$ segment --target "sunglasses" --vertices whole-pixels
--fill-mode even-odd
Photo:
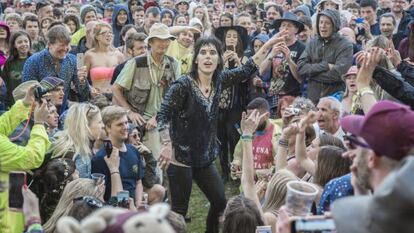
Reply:
[[[73,199],[73,201],[74,203],[80,201],[84,203],[93,208],[102,208],[104,205],[102,201],[94,197],[90,196],[81,196],[83,197],[78,197]]]
[[[359,146],[366,149],[371,149],[371,147],[367,144],[359,140],[358,139],[356,136],[352,135],[344,135],[343,138],[346,143],[347,141],[347,147],[348,145],[349,149],[355,149]]]
[[[228,4],[230,5],[227,5],[224,7],[229,8],[236,8],[236,5],[232,4]]]

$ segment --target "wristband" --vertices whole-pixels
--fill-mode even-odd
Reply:
[[[370,94],[374,95],[374,94],[373,90],[369,87],[363,87],[365,88],[361,88],[358,92],[358,96],[361,97],[367,94]]]
[[[289,141],[285,139],[279,139],[279,140],[278,144],[282,147],[284,148],[288,148],[288,145]]]
[[[241,140],[245,141],[249,141],[253,140],[253,135],[244,134],[242,135],[241,136]]]
[[[30,217],[26,222],[26,224],[25,228],[27,229],[32,225],[37,224],[41,224],[41,220],[40,217],[36,216],[32,216],[34,217]]]
[[[120,174],[119,171],[114,171],[109,174],[111,175],[116,174]]]

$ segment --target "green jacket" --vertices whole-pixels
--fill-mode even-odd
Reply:
[[[79,30],[74,33],[71,37],[71,43],[70,41],[71,46],[78,46],[79,43],[82,38],[86,36],[86,29],[85,27],[81,27]]]
[[[28,144],[24,147],[15,144],[9,140],[8,135],[12,133],[17,126],[28,118],[30,107],[26,107],[20,99],[11,108],[11,109],[0,116],[0,180],[8,187],[9,171],[25,171],[37,168],[42,164],[46,152],[50,146],[50,142],[44,126],[37,124],[33,126]],[[0,213],[0,233],[21,233],[24,226],[23,218],[21,213],[12,212],[8,210],[8,189],[0,193],[0,209],[4,209],[4,213]]]

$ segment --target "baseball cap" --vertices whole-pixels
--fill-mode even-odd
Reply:
[[[356,75],[358,73],[358,69],[357,66],[352,66],[348,69],[347,73],[342,77],[346,77],[350,75]]]
[[[376,103],[371,109],[366,116],[360,116],[354,115],[345,117],[340,120],[342,129],[354,135],[362,137],[366,141],[370,148],[376,152],[378,156],[385,156],[395,160],[402,160],[414,146],[414,112],[407,106],[392,101],[384,100]]]

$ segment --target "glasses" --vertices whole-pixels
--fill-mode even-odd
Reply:
[[[101,35],[105,35],[106,36],[111,35],[112,37],[113,33],[112,31],[102,31],[98,34]]]
[[[73,199],[73,201],[74,203],[80,201],[81,201],[89,206],[93,208],[102,208],[104,205],[104,203],[100,200],[94,197],[90,196],[81,196],[83,197],[78,197]]]
[[[236,8],[236,5],[232,4],[229,4],[224,7],[228,8]]]
[[[344,135],[343,138],[345,142],[346,140],[348,148],[353,150],[357,148],[357,146],[359,146],[366,149],[371,149],[371,147],[367,144],[359,140],[358,139],[356,136],[352,135]]]

